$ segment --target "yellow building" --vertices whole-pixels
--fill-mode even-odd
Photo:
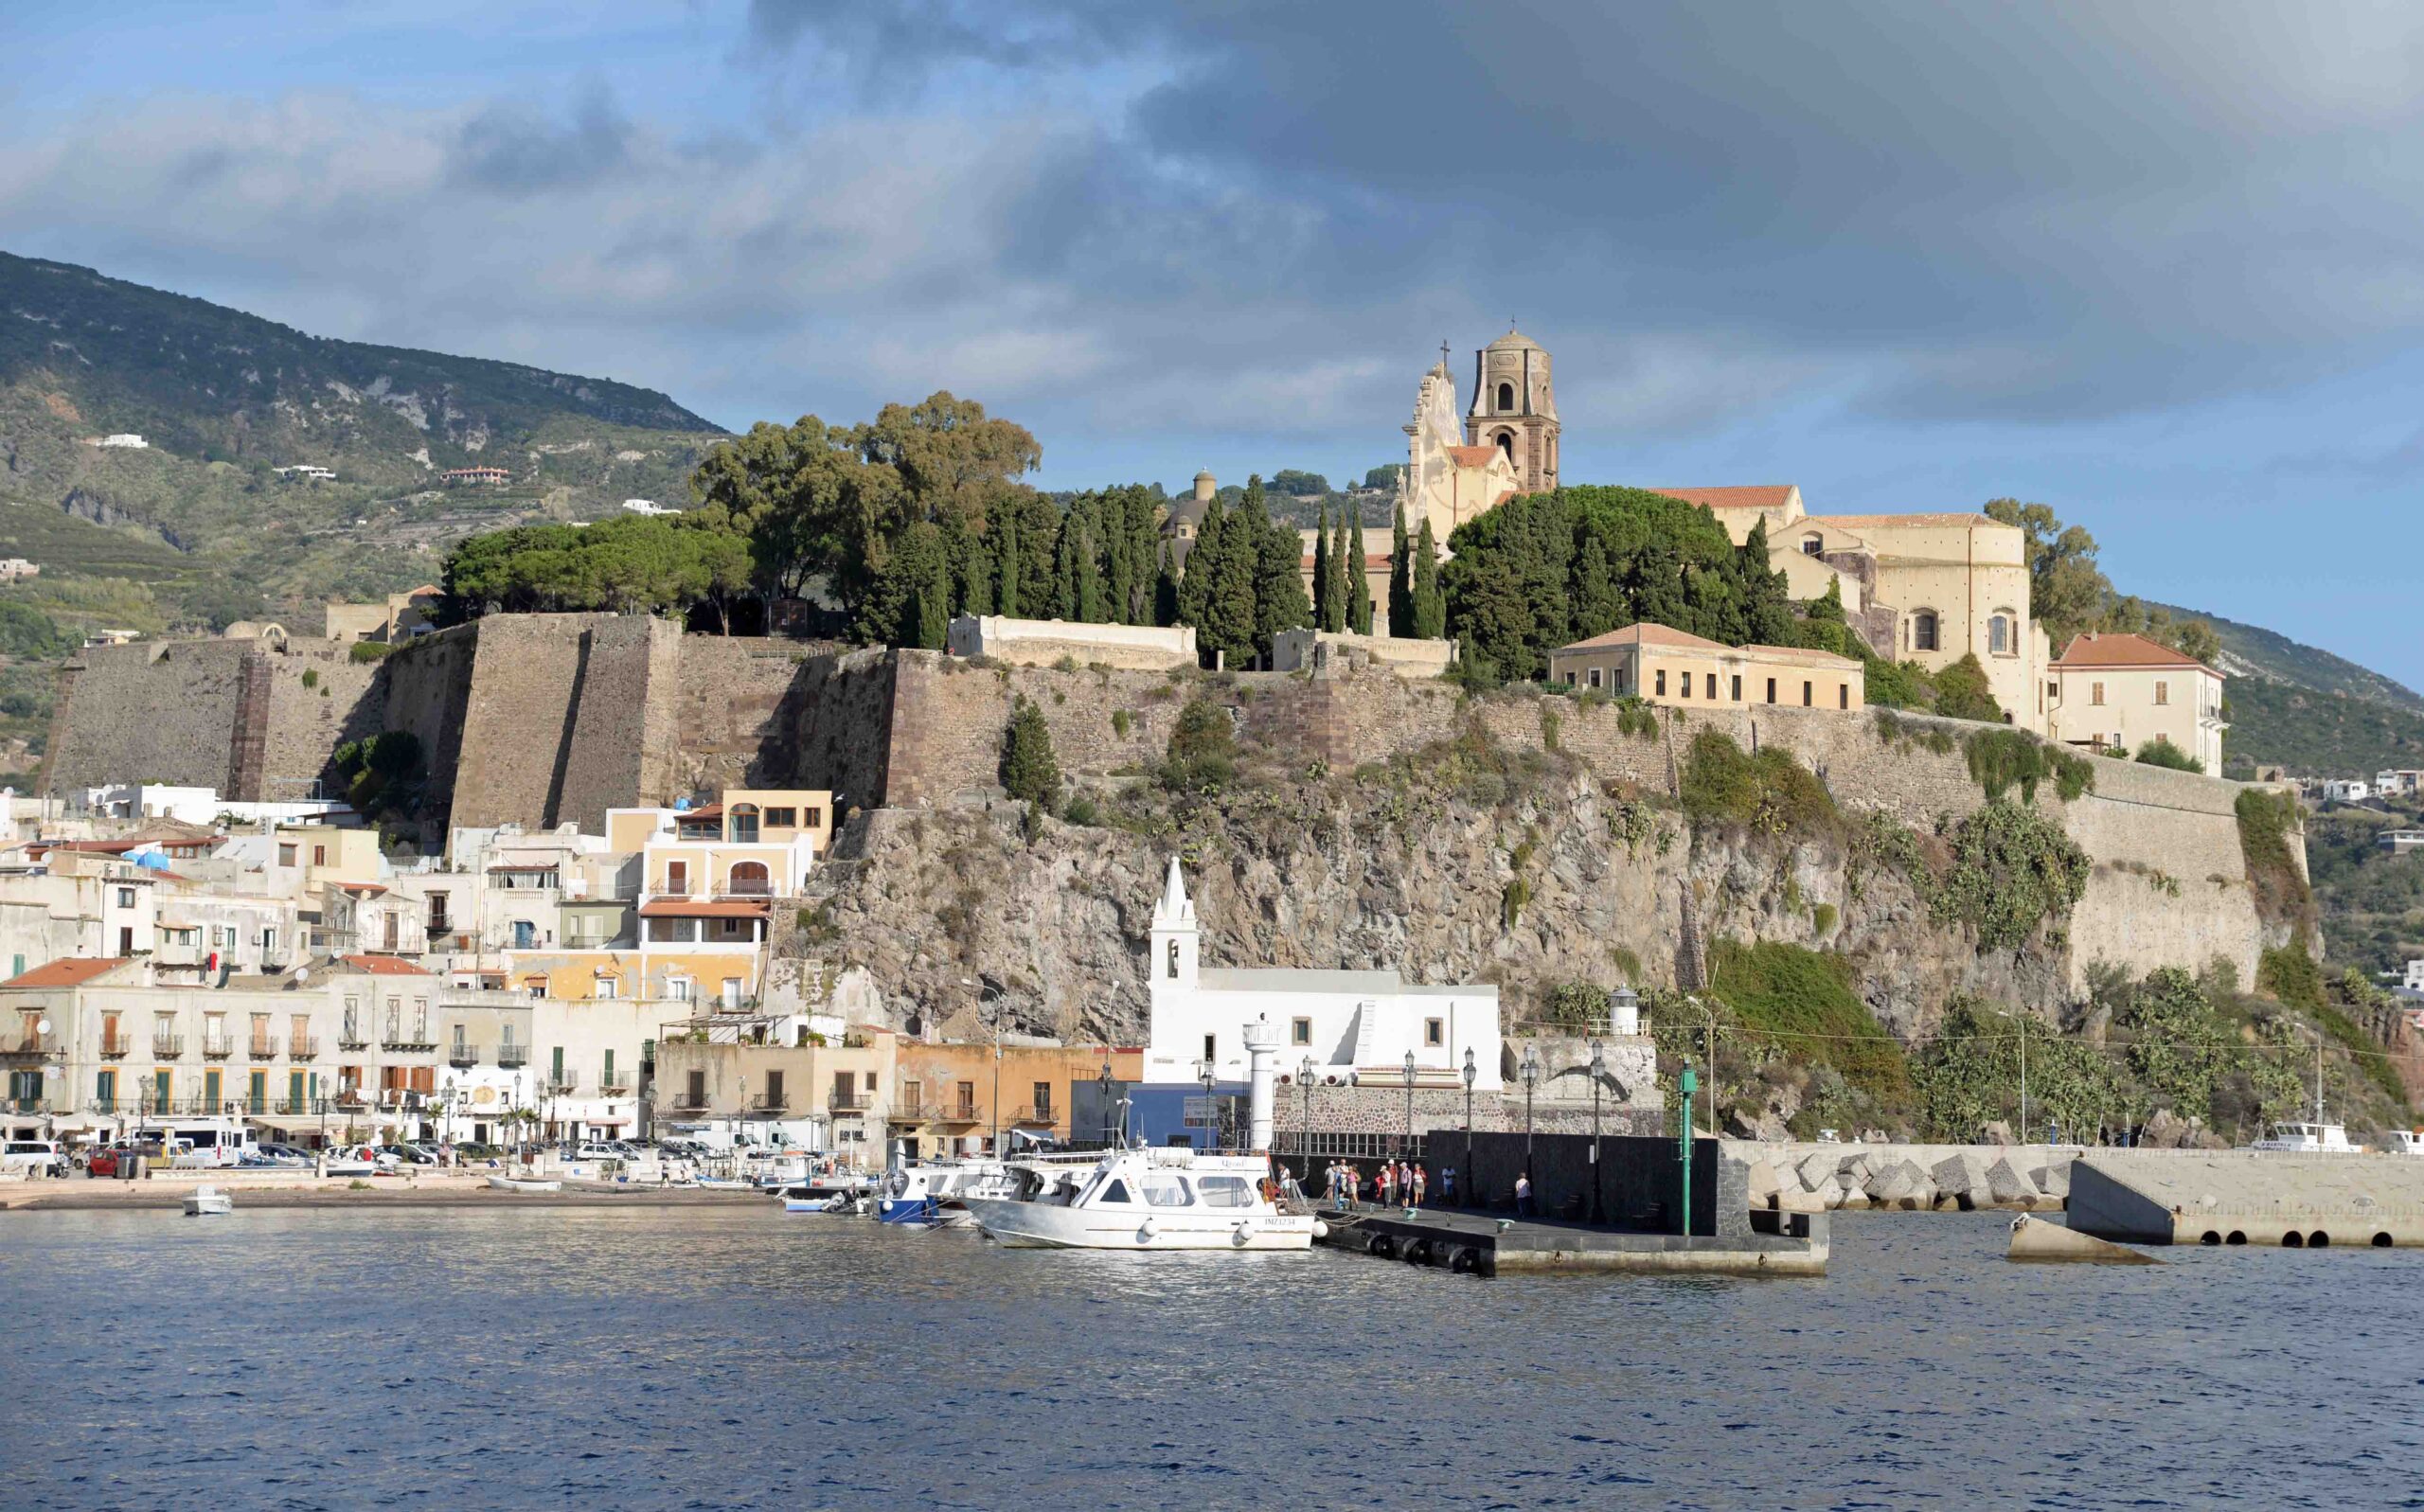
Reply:
[[[767,898],[795,895],[815,862],[829,846],[832,825],[831,792],[824,790],[760,790],[726,789],[719,802],[695,809],[613,809],[607,812],[607,850],[642,855],[641,895],[644,905],[650,898]]]
[[[1780,705],[1847,711],[1864,708],[1864,668],[1860,662],[1820,650],[1758,645],[1732,648],[1659,624],[1643,622],[1551,651],[1549,681],[1676,707],[1731,707]]]
[[[1047,1140],[1099,1140],[1100,1130],[1072,1128],[1072,1085],[1097,1080],[1107,1063],[1114,1081],[1129,1083],[1142,1078],[1143,1051],[1095,1046],[921,1042],[905,1040],[895,1051],[898,1084],[884,1115],[890,1135],[915,1155],[977,1154],[995,1146],[1007,1148],[1014,1131]]]
[[[332,883],[379,883],[383,868],[377,830],[364,828],[345,828],[330,826],[279,824],[273,836],[272,875],[294,882],[294,893],[316,899]]]
[[[505,951],[502,987],[543,998],[575,1001],[606,1000],[645,1000],[739,1006],[756,1000],[760,980],[762,908],[751,916],[758,922],[748,938],[686,946],[652,947],[645,943],[632,949],[530,951]]]
[[[2076,636],[2046,671],[2051,737],[2067,743],[2132,753],[2157,738],[2166,739],[2213,775],[2220,774],[2223,732],[2229,727],[2222,718],[2223,674],[2179,651],[2135,634],[2112,633]]]

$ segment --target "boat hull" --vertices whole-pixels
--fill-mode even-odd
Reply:
[[[986,1234],[1006,1248],[1093,1249],[1141,1252],[1189,1251],[1298,1251],[1311,1248],[1314,1219],[1309,1216],[1283,1215],[1222,1218],[1207,1214],[1157,1213],[1141,1218],[1133,1213],[992,1200],[966,1199],[966,1206]]]
[[[876,1216],[881,1222],[899,1225],[918,1225],[932,1224],[937,1220],[936,1201],[931,1197],[918,1198],[885,1198],[879,1202]]]
[[[547,1193],[561,1191],[561,1181],[518,1179],[492,1175],[486,1178],[487,1183],[491,1189],[518,1193]]]

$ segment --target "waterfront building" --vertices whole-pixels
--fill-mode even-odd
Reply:
[[[1756,645],[1733,648],[1659,624],[1641,622],[1551,651],[1548,681],[1666,706],[1710,708],[1777,705],[1855,711],[1864,707],[1864,669],[1859,661],[1816,649]]]
[[[661,1130],[708,1132],[715,1142],[795,1148],[844,1155],[868,1169],[885,1162],[884,1130],[900,1097],[894,1060],[899,1039],[889,1028],[853,1025],[837,1039],[810,1029],[804,1022],[745,1015],[705,1014],[668,1028],[657,1048],[656,1116]]]

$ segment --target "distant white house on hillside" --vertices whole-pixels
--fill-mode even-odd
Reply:
[[[140,434],[117,433],[89,439],[86,444],[98,448],[111,449],[148,449],[148,442]]]
[[[623,501],[621,507],[626,511],[648,517],[656,517],[675,515],[684,512],[679,509],[659,505],[651,500],[634,498]]]

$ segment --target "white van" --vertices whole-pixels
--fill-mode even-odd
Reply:
[[[12,1174],[22,1173],[61,1177],[68,1175],[70,1162],[65,1152],[55,1141],[11,1138],[5,1143],[5,1151],[0,1151],[0,1173]]]

